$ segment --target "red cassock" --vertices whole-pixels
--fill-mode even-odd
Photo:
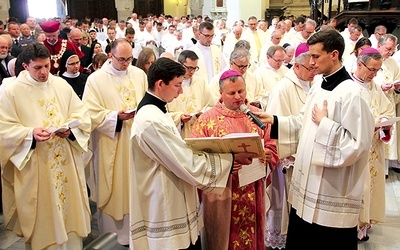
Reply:
[[[58,38],[58,40],[56,44],[52,45],[47,42],[47,40],[44,41],[44,45],[47,47],[50,52],[51,56],[51,68],[50,72],[54,75],[58,74],[59,68],[60,60],[65,50],[70,50],[74,52],[80,59],[84,56],[83,52],[78,49],[72,42]],[[65,47],[65,49],[62,48]]]

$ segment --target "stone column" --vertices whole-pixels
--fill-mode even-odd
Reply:
[[[196,16],[201,15],[202,15],[202,10],[204,3],[204,1],[202,0],[189,0],[188,3],[188,13],[193,14]]]
[[[7,17],[8,18],[9,17],[9,13],[8,13],[10,6],[9,1],[7,0],[0,0],[0,20],[3,21],[4,24]]]
[[[117,11],[117,17],[118,21],[121,20],[126,20],[128,16],[129,17],[131,16],[134,6],[134,0],[115,0],[115,3]]]

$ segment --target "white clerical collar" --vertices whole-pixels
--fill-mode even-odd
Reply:
[[[265,67],[268,69],[270,69],[274,71],[275,71],[279,70],[274,68],[267,62],[269,61],[265,61]]]
[[[353,80],[354,80],[361,85],[367,89],[371,88],[370,87],[370,83],[368,82],[366,82],[358,77],[355,73],[352,73],[352,76]]]
[[[45,84],[49,81],[44,82],[40,82],[34,79],[33,79],[29,73],[28,71],[27,73],[27,77],[28,81],[34,84],[38,85],[43,84]]]
[[[303,80],[299,79],[299,82],[303,90],[308,93],[308,92],[310,89],[310,82],[308,81]]]
[[[127,70],[123,71],[120,71],[116,69],[112,66],[111,60],[109,60],[109,62],[110,70],[117,76],[122,76],[127,75],[128,71],[127,73]]]
[[[147,93],[162,101],[165,102],[166,102],[166,101],[157,96],[151,92],[150,91],[146,91]]]
[[[330,74],[325,76],[323,74],[322,78],[326,81],[325,77],[326,78],[327,78],[333,75],[338,72],[338,71],[342,69],[343,65],[342,66],[337,69],[337,70]]]
[[[182,82],[182,87],[189,87],[191,84],[191,80],[193,79],[190,78],[186,79],[185,77]]]
[[[211,48],[211,46],[205,46],[201,44],[200,43],[201,42],[195,43],[198,44],[199,49],[210,50]]]
[[[66,72],[65,71],[62,75],[68,78],[77,78],[80,74],[80,72],[76,73],[77,74],[73,74]]]

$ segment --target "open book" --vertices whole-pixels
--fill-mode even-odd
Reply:
[[[260,136],[256,133],[233,133],[220,137],[213,137],[191,138],[185,138],[186,143],[195,151],[203,151],[213,153],[232,153],[251,152],[257,154],[256,158],[264,157],[264,153],[263,144]]]
[[[131,113],[136,113],[137,108],[133,109],[129,109],[124,111],[124,113],[128,114]]]
[[[81,122],[79,120],[75,120],[66,125],[58,128],[51,128],[50,130],[51,134],[57,133],[60,132],[64,132],[68,130],[69,129],[75,128],[79,126],[80,124],[81,126]]]
[[[375,127],[381,127],[391,125],[399,121],[400,121],[400,117],[394,117],[392,118],[391,118],[387,120],[382,122],[377,122],[379,123],[375,124]]]
[[[209,105],[208,102],[202,109],[194,112],[190,113],[190,116],[194,116],[200,113],[200,114],[205,112],[207,109]]]

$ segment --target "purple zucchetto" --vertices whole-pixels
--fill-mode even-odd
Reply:
[[[364,49],[359,53],[359,56],[367,54],[377,54],[381,53],[376,49],[371,47]]]
[[[235,70],[231,70],[231,69],[226,71],[221,75],[220,80],[223,80],[230,77],[235,76],[241,76],[243,75],[239,72]]]
[[[307,43],[300,43],[297,47],[295,53],[295,57],[299,57],[298,56],[309,51],[309,45],[308,47]]]

